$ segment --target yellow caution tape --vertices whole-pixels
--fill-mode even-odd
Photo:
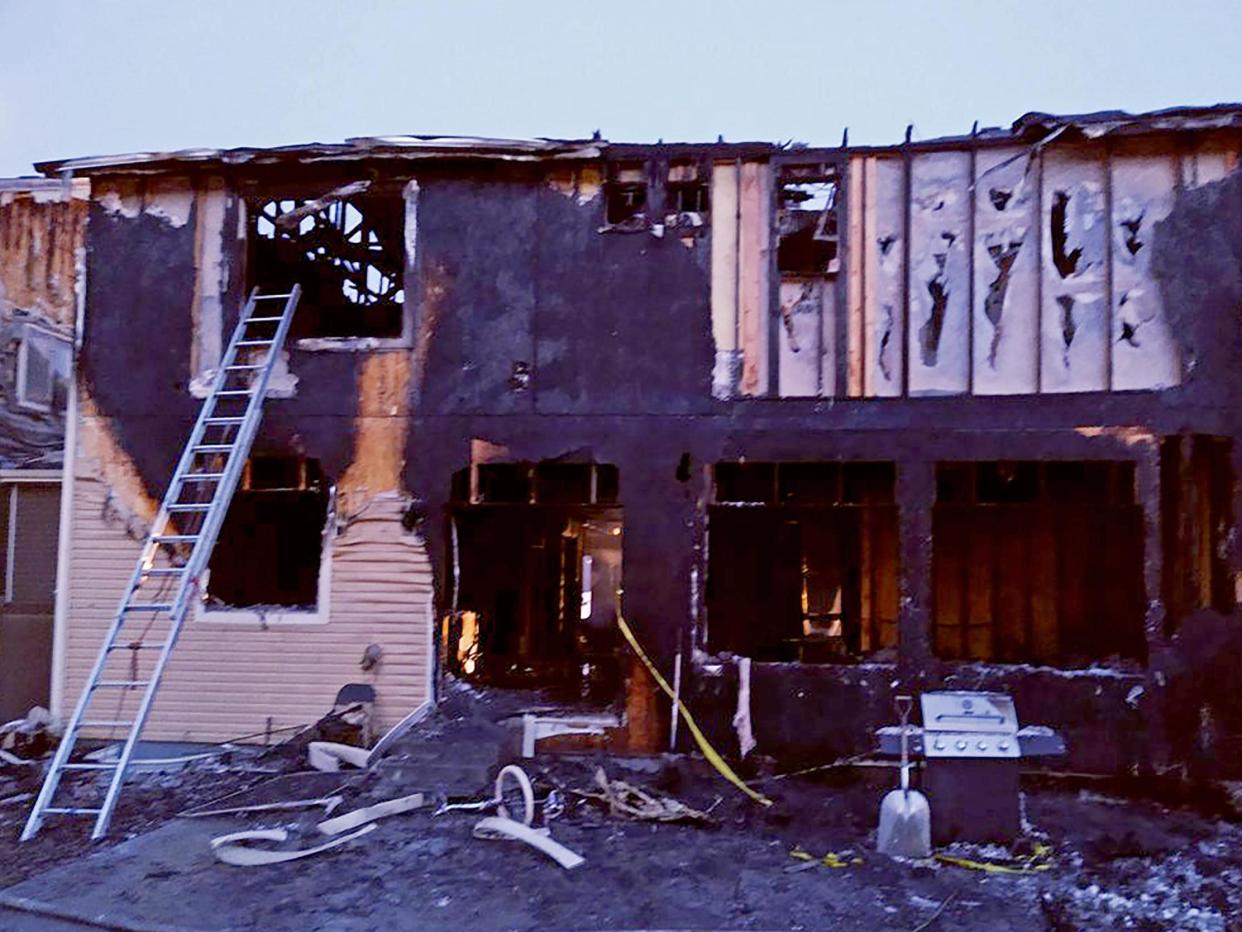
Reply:
[[[822,864],[827,867],[836,869],[863,864],[863,859],[856,856],[842,855],[832,851],[827,852],[822,858],[817,858],[799,845],[790,851],[790,856],[796,859],[809,862],[813,861]]]
[[[1052,850],[1050,846],[1040,843],[1035,845],[1033,853],[1008,864],[1004,863],[980,861],[938,853],[933,856],[938,861],[952,865],[990,873],[1011,874],[1028,874],[1051,870],[1053,866],[1052,859]]]
[[[669,698],[677,703],[681,716],[699,748],[706,758],[723,777],[755,801],[765,806],[772,806],[772,801],[746,784],[708,742],[687,708],[652,662],[639,644],[633,632],[623,617],[618,616],[618,625],[627,642],[652,675],[661,689]]]

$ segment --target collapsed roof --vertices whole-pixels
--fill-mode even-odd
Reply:
[[[441,159],[469,159],[526,162],[550,160],[596,159],[605,155],[666,145],[610,142],[597,133],[590,139],[507,139],[463,136],[405,135],[351,137],[340,143],[313,143],[267,148],[246,147],[226,149],[206,148],[96,156],[45,161],[34,164],[37,171],[50,176],[67,174],[82,175],[122,172],[160,172],[211,165],[230,166],[272,164],[286,162],[309,163],[391,158],[404,160]],[[888,146],[831,147],[838,151],[871,151],[908,146],[919,149],[949,148],[984,143],[1028,142],[1053,135],[1094,139],[1106,136],[1127,136],[1242,129],[1242,103],[1221,103],[1216,105],[1179,107],[1135,114],[1117,110],[1068,115],[1028,112],[1006,127],[979,128],[966,135],[946,136]],[[723,138],[717,144],[669,144],[669,148],[704,149],[717,145],[733,153],[742,148],[772,150],[809,148],[803,143],[724,142]]]

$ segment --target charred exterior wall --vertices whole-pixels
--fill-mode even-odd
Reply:
[[[452,159],[290,168],[280,179],[310,197],[362,176],[407,194],[406,295],[414,330],[408,349],[289,350],[290,397],[270,401],[257,449],[314,456],[359,517],[377,491],[394,496],[390,515],[434,579],[435,615],[451,610],[453,561],[448,517],[453,475],[485,455],[504,462],[570,461],[616,464],[624,519],[624,614],[666,673],[679,649],[690,659],[687,688],[708,728],[728,746],[736,695],[730,658],[705,657],[711,623],[703,598],[711,541],[712,465],[726,461],[893,463],[899,551],[896,661],[855,664],[755,664],[752,702],[759,753],[815,761],[869,749],[872,728],[889,720],[893,692],[943,686],[1012,690],[1023,722],[1062,728],[1076,769],[1121,770],[1175,762],[1164,669],[1191,683],[1176,618],[1166,611],[1161,449],[1167,438],[1201,435],[1237,443],[1238,260],[1230,241],[1202,231],[1237,229],[1239,182],[1216,156],[1183,145],[1172,170],[1168,143],[1091,162],[1070,148],[1030,147],[1013,138],[1005,145],[781,152],[772,147],[611,146],[605,158],[512,161]],[[225,179],[101,178],[92,208],[83,371],[83,470],[102,484],[78,506],[81,513],[116,506],[138,524],[162,491],[197,407],[189,386],[208,366],[246,290],[242,194],[273,180],[256,167]],[[1148,663],[1102,661],[1072,669],[938,659],[935,648],[934,523],[938,462],[1019,460],[1130,463],[1143,543],[1137,604]],[[818,277],[818,297],[793,302],[777,271],[776,184],[787,159],[838,171],[839,263]],[[710,216],[670,216],[668,189],[687,161],[712,180]],[[783,378],[809,302],[820,322],[814,377]],[[387,624],[432,636],[430,594],[423,583]],[[381,593],[409,577],[376,554],[358,559],[356,571]],[[640,211],[611,197],[646,183]],[[1227,537],[1229,570],[1242,568],[1233,536]],[[1180,709],[1198,709],[1193,691],[1180,690]],[[1156,362],[1130,365],[1127,354],[1140,349]]]
[[[336,492],[324,546],[318,604],[314,613],[196,611],[188,618],[154,708],[147,737],[171,740],[222,740],[310,724],[332,707],[337,691],[348,682],[365,682],[377,688],[375,728],[387,728],[427,701],[432,694],[431,574],[422,537],[409,528],[410,497],[400,475],[408,433],[411,351],[309,352],[290,348],[293,392],[268,401],[254,453],[296,454],[318,460]],[[61,714],[77,698],[199,408],[193,384],[218,361],[247,290],[241,192],[222,177],[97,178],[90,207],[85,314],[78,380],[78,424],[69,579],[69,626],[61,645],[64,667]],[[380,648],[379,664],[360,664],[371,644]]]
[[[1138,598],[1151,657],[1163,656],[1158,437],[1187,431],[1231,437],[1237,429],[1229,409],[1206,401],[1228,370],[1189,365],[1179,384],[1157,392],[1078,391],[1050,396],[993,394],[982,385],[973,397],[898,390],[887,400],[719,397],[720,372],[743,370],[745,361],[722,362],[720,334],[712,332],[715,241],[607,228],[603,198],[536,177],[499,182],[420,176],[419,339],[423,354],[417,374],[406,481],[423,497],[428,538],[439,577],[439,610],[447,611],[452,569],[445,513],[452,473],[468,465],[477,440],[514,463],[563,458],[618,464],[625,521],[623,611],[667,671],[677,650],[703,648],[710,625],[702,599],[710,536],[711,464],[722,461],[895,461],[902,551],[899,662],[886,665],[757,665],[752,690],[759,751],[779,756],[824,759],[868,749],[872,728],[889,721],[894,690],[940,687],[1007,689],[1017,695],[1023,721],[1062,728],[1072,749],[1069,767],[1121,772],[1166,760],[1161,689],[1151,670],[1133,662],[1062,671],[1049,667],[943,661],[932,656],[934,464],[949,460],[1125,461],[1136,464],[1135,490],[1145,542]],[[725,679],[699,675],[690,689],[727,747],[737,690]],[[940,334],[991,351],[980,327],[995,329],[985,310],[972,325],[964,294]],[[1010,295],[1008,337],[1037,337],[1036,315]],[[1008,282],[1033,290],[1035,271],[1014,259]],[[848,239],[839,294],[853,293],[849,248],[871,249]],[[666,151],[650,150],[651,177],[662,177]],[[963,354],[954,386],[971,380],[970,357]],[[486,199],[496,223],[472,223]],[[848,385],[850,360],[840,357],[837,385]],[[902,312],[904,272],[890,273]],[[969,293],[968,261],[951,272]],[[1161,274],[1159,224],[1150,268]],[[1042,220],[1014,234],[1036,238]],[[1175,222],[1183,189],[1167,205]],[[919,331],[910,331],[912,354],[920,353]],[[896,354],[890,371],[911,373]],[[1037,357],[1022,363],[1035,379]],[[987,234],[998,241],[1009,234],[999,228]]]
[[[678,626],[666,623],[670,606],[687,609],[696,481],[676,478],[682,454],[693,453],[692,433],[713,408],[708,239],[704,237],[656,236],[646,229],[605,231],[604,199],[600,187],[566,186],[558,176],[489,180],[422,176],[419,231],[422,316],[418,341],[428,348],[417,386],[407,481],[425,497],[432,553],[448,553],[442,516],[453,472],[469,464],[471,440],[480,439],[504,446],[512,461],[575,458],[618,465],[626,526],[624,563],[626,609],[665,655],[675,647]]]

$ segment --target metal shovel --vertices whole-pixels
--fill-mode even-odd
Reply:
[[[897,696],[895,703],[901,722],[901,755],[900,788],[889,792],[882,800],[877,835],[877,849],[882,854],[911,858],[925,858],[931,856],[930,831],[930,807],[923,793],[909,789],[908,719],[912,705],[912,696]]]

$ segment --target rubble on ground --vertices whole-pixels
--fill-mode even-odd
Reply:
[[[1025,790],[1026,835],[1012,846],[957,844],[938,852],[951,858],[904,862],[875,853],[878,802],[893,783],[889,770],[836,768],[799,777],[765,776],[754,782],[776,805],[763,809],[735,790],[703,760],[681,755],[633,758],[590,752],[517,760],[530,782],[530,828],[583,861],[571,871],[519,841],[485,839],[500,816],[495,774],[516,757],[521,737],[497,724],[538,697],[495,697],[459,691],[368,768],[325,773],[308,769],[306,758],[242,748],[168,772],[136,773],[118,811],[115,835],[103,849],[90,844],[80,824],[55,822],[29,844],[15,843],[27,805],[0,806],[0,873],[16,885],[5,893],[87,908],[108,898],[148,921],[186,924],[177,902],[189,896],[218,927],[306,928],[348,917],[359,928],[396,928],[416,913],[430,926],[486,928],[638,927],[819,928],[835,925],[912,929],[930,921],[955,929],[1235,929],[1242,914],[1242,825],[1193,808],[1126,796],[1121,785],[1102,792],[1043,779]],[[245,870],[213,861],[208,842],[238,832],[272,833],[248,844],[284,852],[311,849],[365,830],[364,835],[287,863],[259,864]],[[527,821],[519,786],[505,780],[499,801],[517,826]],[[374,819],[368,813],[417,793],[426,794],[423,803]],[[73,794],[87,794],[90,777],[74,774]],[[711,820],[659,818],[657,812],[708,815]],[[318,827],[354,815],[335,836]],[[200,818],[176,818],[221,809],[237,811]],[[269,805],[309,800],[318,804],[291,808]]]

